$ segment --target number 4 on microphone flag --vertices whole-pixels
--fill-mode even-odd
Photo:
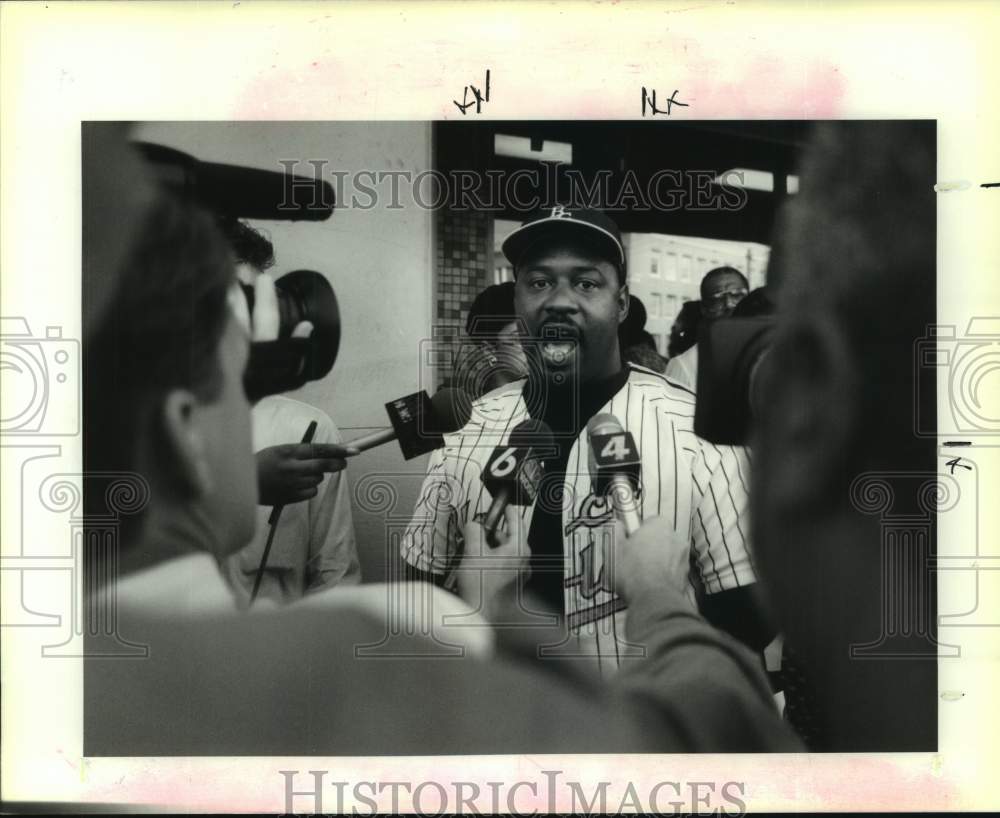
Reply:
[[[641,464],[637,448],[630,432],[622,431],[609,434],[593,434],[590,439],[596,474],[596,494],[607,494],[613,475],[626,475],[637,494],[639,490]]]

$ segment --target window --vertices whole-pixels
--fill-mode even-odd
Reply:
[[[652,317],[660,317],[662,314],[662,296],[658,293],[651,293],[650,313]]]
[[[683,282],[690,282],[691,276],[692,258],[688,255],[684,255],[681,260],[680,271],[680,280]]]
[[[656,258],[652,258],[650,264],[650,271],[651,275],[658,276],[659,272],[658,260]]]
[[[722,173],[714,180],[717,184],[721,184],[730,187],[741,187],[745,189],[773,192],[774,188],[774,175],[770,172],[744,168],[732,168]]]
[[[526,159],[537,161],[553,161],[565,164],[572,164],[573,158],[573,144],[549,140],[541,140],[539,144],[535,145],[529,137],[516,136],[504,134],[494,134],[494,155]]]
[[[664,275],[666,279],[671,281],[676,280],[677,270],[677,257],[675,252],[669,252],[666,254]]]
[[[678,313],[677,295],[669,294],[666,297],[666,306],[667,312],[664,317],[675,319]]]

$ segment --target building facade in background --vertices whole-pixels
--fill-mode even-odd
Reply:
[[[647,310],[646,330],[653,335],[660,353],[665,355],[672,325],[684,302],[698,299],[701,279],[711,269],[722,266],[734,267],[746,276],[752,290],[764,284],[769,251],[767,246],[759,244],[650,233],[623,234],[628,266],[629,291],[641,299]]]

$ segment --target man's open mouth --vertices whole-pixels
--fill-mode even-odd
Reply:
[[[564,324],[550,324],[542,326],[539,339],[541,355],[546,366],[558,368],[567,366],[573,362],[577,353],[579,344],[579,332],[575,326]]]
[[[577,341],[573,339],[571,340],[543,341],[541,344],[541,351],[544,362],[549,366],[558,367],[568,366],[573,360],[577,351]]]

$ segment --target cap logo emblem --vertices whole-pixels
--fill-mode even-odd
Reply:
[[[572,218],[572,213],[566,209],[562,204],[551,208],[550,218]]]

